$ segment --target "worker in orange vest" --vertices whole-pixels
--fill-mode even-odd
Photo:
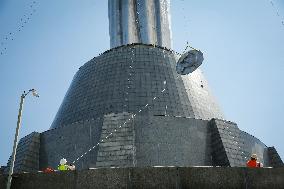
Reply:
[[[48,167],[42,171],[45,173],[53,173],[54,171],[54,169],[50,167]]]
[[[251,157],[251,158],[247,163],[247,167],[254,168],[258,167],[262,167],[262,164],[261,163],[257,161],[257,155],[256,154],[252,154]]]

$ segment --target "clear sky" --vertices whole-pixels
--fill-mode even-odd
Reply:
[[[225,115],[226,119],[237,123],[239,128],[257,137],[268,146],[275,146],[284,160],[284,125],[283,121],[284,111],[284,0],[278,0],[249,0],[171,0],[173,42],[174,50],[179,51],[183,50],[187,41],[196,48],[200,49],[204,52],[205,60],[201,67],[211,87],[212,91]],[[109,48],[107,0],[51,0],[47,1],[39,0],[0,0],[0,53],[0,105],[0,165],[5,165],[11,153],[17,118],[20,96],[23,91],[35,87],[40,93],[40,98],[27,97],[24,108],[22,127],[20,131],[20,138],[34,131],[42,132],[49,128],[76,71],[86,62]]]

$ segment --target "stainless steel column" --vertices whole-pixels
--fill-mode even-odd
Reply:
[[[109,24],[110,44],[111,48],[127,44],[135,43],[154,44],[165,47],[171,48],[171,38],[169,0],[108,0],[109,18]]]

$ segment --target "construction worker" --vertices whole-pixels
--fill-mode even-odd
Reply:
[[[68,169],[68,165],[66,164],[67,162],[68,161],[64,158],[63,157],[60,161],[60,165],[58,166],[58,170],[63,171],[69,170]]]
[[[50,167],[48,167],[42,171],[45,173],[53,173],[54,171],[54,169]]]
[[[257,155],[256,154],[252,154],[251,157],[251,158],[247,163],[247,167],[254,168],[258,167],[262,167],[262,164],[261,163],[257,161]]]

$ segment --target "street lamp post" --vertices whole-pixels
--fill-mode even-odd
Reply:
[[[18,142],[19,130],[21,125],[21,121],[23,105],[25,97],[31,92],[35,97],[39,97],[35,89],[30,89],[26,94],[25,90],[24,93],[21,95],[20,104],[18,115],[17,125],[16,130],[14,141],[12,154],[11,159],[12,157],[10,164],[9,174],[7,184],[7,189],[10,189],[11,185],[12,177],[14,166],[15,161],[16,153]]]

